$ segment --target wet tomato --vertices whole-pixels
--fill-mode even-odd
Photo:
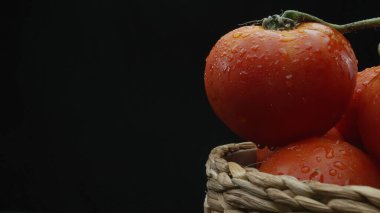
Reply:
[[[366,88],[373,78],[380,74],[380,66],[368,68],[362,71],[357,74],[356,87],[355,87],[351,102],[347,110],[344,114],[341,119],[336,126],[336,127],[345,139],[347,141],[351,143],[360,147],[361,145],[361,141],[358,127],[357,122],[358,100],[361,93]]]
[[[273,150],[271,150],[267,147],[259,149],[256,150],[256,162],[259,163],[260,163],[267,160],[278,148]],[[343,140],[343,138],[342,136],[336,128],[332,128],[326,133],[322,137],[333,140]]]
[[[380,74],[375,78],[374,78],[365,90],[363,90],[362,94],[359,99],[358,106],[358,125],[362,141],[363,144],[368,152],[372,155],[380,162]]]
[[[314,180],[327,183],[342,185],[365,185],[380,188],[380,172],[375,163],[367,155],[357,148],[347,142],[336,140],[332,140],[321,137],[319,138],[312,138],[293,143],[280,149],[274,153],[261,165],[260,170],[263,172],[279,175],[290,175],[302,180]]]
[[[235,133],[246,140],[253,141],[258,144],[272,146],[281,146],[293,141],[309,137],[322,135],[335,125],[345,110],[351,98],[355,84],[357,69],[357,60],[349,43],[342,34],[326,26],[315,23],[302,23],[296,29],[279,31],[275,30],[266,30],[259,26],[245,26],[232,31],[223,36],[214,46],[206,60],[205,74],[204,78],[207,95],[210,103],[217,116]]]

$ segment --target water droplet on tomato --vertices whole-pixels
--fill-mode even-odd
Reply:
[[[286,148],[289,150],[294,150],[299,149],[299,146],[298,145],[295,145],[290,147]]]
[[[259,46],[258,45],[254,45],[250,47],[252,48],[250,49],[254,50],[258,49]]]
[[[240,49],[239,53],[241,54],[239,55],[244,55],[247,51],[245,48],[241,48],[243,49]]]
[[[339,180],[340,179],[343,177],[341,173],[339,173],[338,176]]]
[[[257,65],[257,68],[262,68],[264,66],[260,65]]]
[[[333,163],[333,165],[334,167],[342,170],[346,169],[346,165],[339,161],[337,161]]]
[[[235,45],[231,47],[231,51],[232,53],[236,53],[238,50],[237,49],[238,45]]]
[[[279,60],[275,60],[274,64],[278,64],[279,62]]]
[[[233,38],[238,38],[243,34],[241,32],[237,32],[233,34]]]
[[[243,70],[244,71],[242,71],[238,74],[241,76],[243,76],[248,74],[248,72]]]
[[[321,174],[319,170],[316,170],[309,175],[309,180],[316,180],[322,182],[323,182],[324,178],[323,174]]]
[[[334,169],[330,169],[329,172],[329,173],[331,176],[335,176],[337,173],[338,172]]]
[[[321,157],[319,156],[316,157],[317,162],[321,162]]]
[[[338,153],[344,154],[342,155],[346,154],[346,151],[342,149],[338,151],[340,152]]]
[[[330,159],[334,157],[334,150],[331,149],[327,151],[326,156],[327,159]]]
[[[307,61],[311,58],[307,57],[303,60],[306,61]]]
[[[285,42],[287,42],[295,40],[295,37],[291,36],[285,36],[281,38],[280,41]]]
[[[306,166],[304,166],[301,168],[301,172],[304,173],[308,173],[310,171],[310,167]]]
[[[229,67],[228,65],[224,67],[223,71],[225,72],[229,72],[231,68],[230,69],[230,65]]]
[[[297,63],[299,60],[300,59],[295,59],[291,62],[293,63]]]

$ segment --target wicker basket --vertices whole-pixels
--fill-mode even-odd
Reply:
[[[250,142],[223,145],[213,149],[206,164],[206,173],[208,178],[207,187],[207,195],[204,204],[204,213],[211,213],[279,212],[336,212],[359,213],[357,212],[369,213],[380,212],[380,190],[366,186],[340,186],[332,184],[325,184],[314,181],[300,181],[294,177],[283,175],[277,176],[261,172],[250,166],[255,165],[256,154],[256,145]]]

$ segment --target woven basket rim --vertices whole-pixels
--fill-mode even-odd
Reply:
[[[234,143],[217,146],[211,150],[209,157],[206,163],[207,187],[207,193],[204,205],[204,213],[217,213],[222,212],[226,213],[255,212],[380,212],[380,189],[367,186],[363,186],[351,185],[343,186],[332,184],[322,183],[315,181],[301,181],[292,176],[282,175],[274,175],[261,172],[255,168],[245,165],[256,162],[245,161],[244,163],[236,161],[229,156],[252,152],[255,154],[257,147],[253,142],[245,142],[241,143]]]

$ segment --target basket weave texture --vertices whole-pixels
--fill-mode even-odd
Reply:
[[[342,186],[322,183],[315,181],[300,181],[294,177],[285,175],[273,175],[261,172],[251,166],[255,164],[256,156],[256,144],[249,142],[230,144],[219,146],[213,149],[206,164],[207,184],[207,193],[204,205],[204,213],[211,213],[280,212],[317,212],[380,213],[380,190],[372,187],[364,186]]]

